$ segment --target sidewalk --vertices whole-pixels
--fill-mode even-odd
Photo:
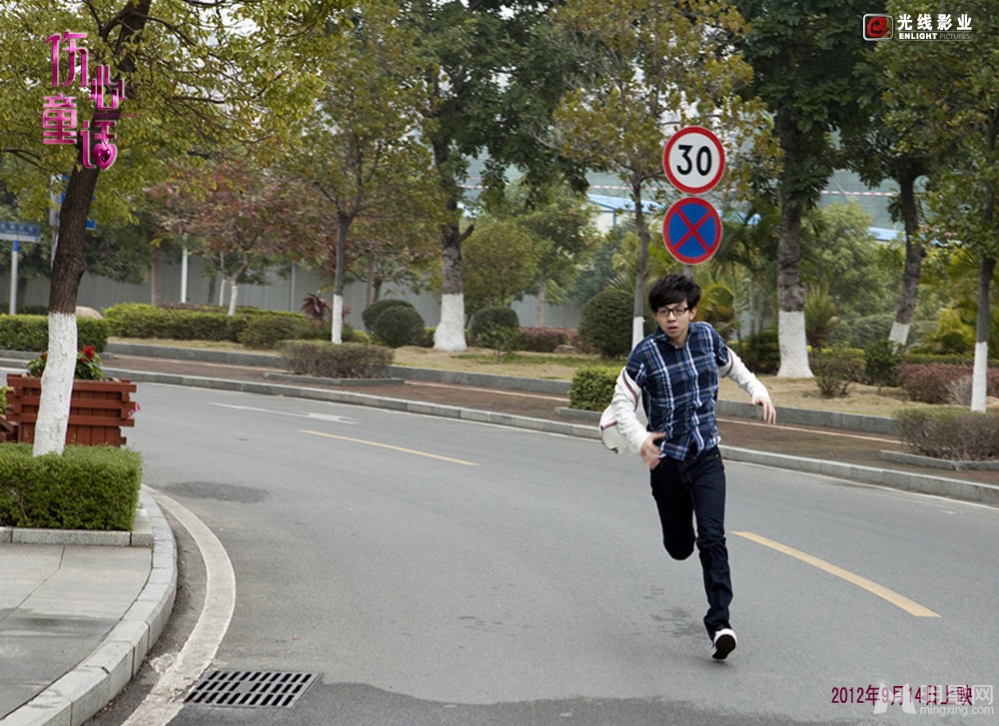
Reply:
[[[89,544],[77,534],[0,528],[0,569],[4,574],[0,600],[0,726],[78,726],[102,708],[133,677],[170,616],[176,584],[176,555],[172,532],[154,500],[143,491],[136,535],[125,539],[120,547]],[[419,369],[393,369],[393,382],[329,382],[287,375],[275,356],[116,345],[103,357],[106,373],[140,383],[136,398],[141,401],[143,381],[308,398],[494,423],[597,439],[596,414],[569,410],[564,385],[553,381],[516,381],[488,378],[489,386],[450,382],[456,375]],[[891,430],[889,420],[866,417],[832,417],[778,407],[778,427],[765,426],[756,417],[759,411],[741,402],[719,401],[719,420],[724,458],[999,505],[999,471],[951,471],[881,459],[881,450],[903,450],[894,434],[869,431]],[[0,366],[8,371],[23,370],[26,359],[0,351]],[[814,420],[829,422],[824,427],[795,422]]]

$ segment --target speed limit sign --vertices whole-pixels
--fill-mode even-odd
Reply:
[[[680,129],[669,139],[663,154],[663,166],[667,177],[673,186],[682,192],[696,195],[708,192],[718,184],[725,170],[725,153],[719,138],[711,131],[703,127],[691,126]]]

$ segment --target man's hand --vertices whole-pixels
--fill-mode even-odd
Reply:
[[[769,398],[758,396],[751,398],[751,404],[762,406],[761,416],[764,422],[768,424],[776,424],[776,412],[774,407]]]
[[[640,452],[642,458],[645,465],[649,470],[653,470],[659,465],[661,452],[658,444],[665,436],[665,432],[654,432],[649,435],[643,443]]]

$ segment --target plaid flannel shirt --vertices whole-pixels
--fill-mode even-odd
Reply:
[[[624,371],[642,390],[642,401],[648,420],[648,432],[666,432],[659,448],[665,456],[681,460],[693,457],[719,444],[721,440],[715,420],[715,405],[718,393],[719,369],[728,367],[732,356],[720,335],[709,323],[691,322],[685,346],[678,348],[671,343],[664,332],[658,330],[643,339],[630,354]]]

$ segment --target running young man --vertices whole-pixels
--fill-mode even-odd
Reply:
[[[678,561],[689,557],[697,543],[709,607],[704,621],[712,646],[712,657],[723,661],[738,643],[728,618],[732,589],[724,529],[725,473],[718,447],[720,440],[714,413],[720,375],[732,378],[761,407],[763,421],[773,425],[777,417],[767,391],[710,324],[693,321],[702,290],[686,276],[665,275],[651,287],[648,299],[659,329],[643,339],[631,353],[616,385],[612,408],[618,430],[633,451],[638,451],[651,473],[651,487],[661,521],[665,550]],[[647,429],[638,417],[637,406],[640,399],[648,421]]]

